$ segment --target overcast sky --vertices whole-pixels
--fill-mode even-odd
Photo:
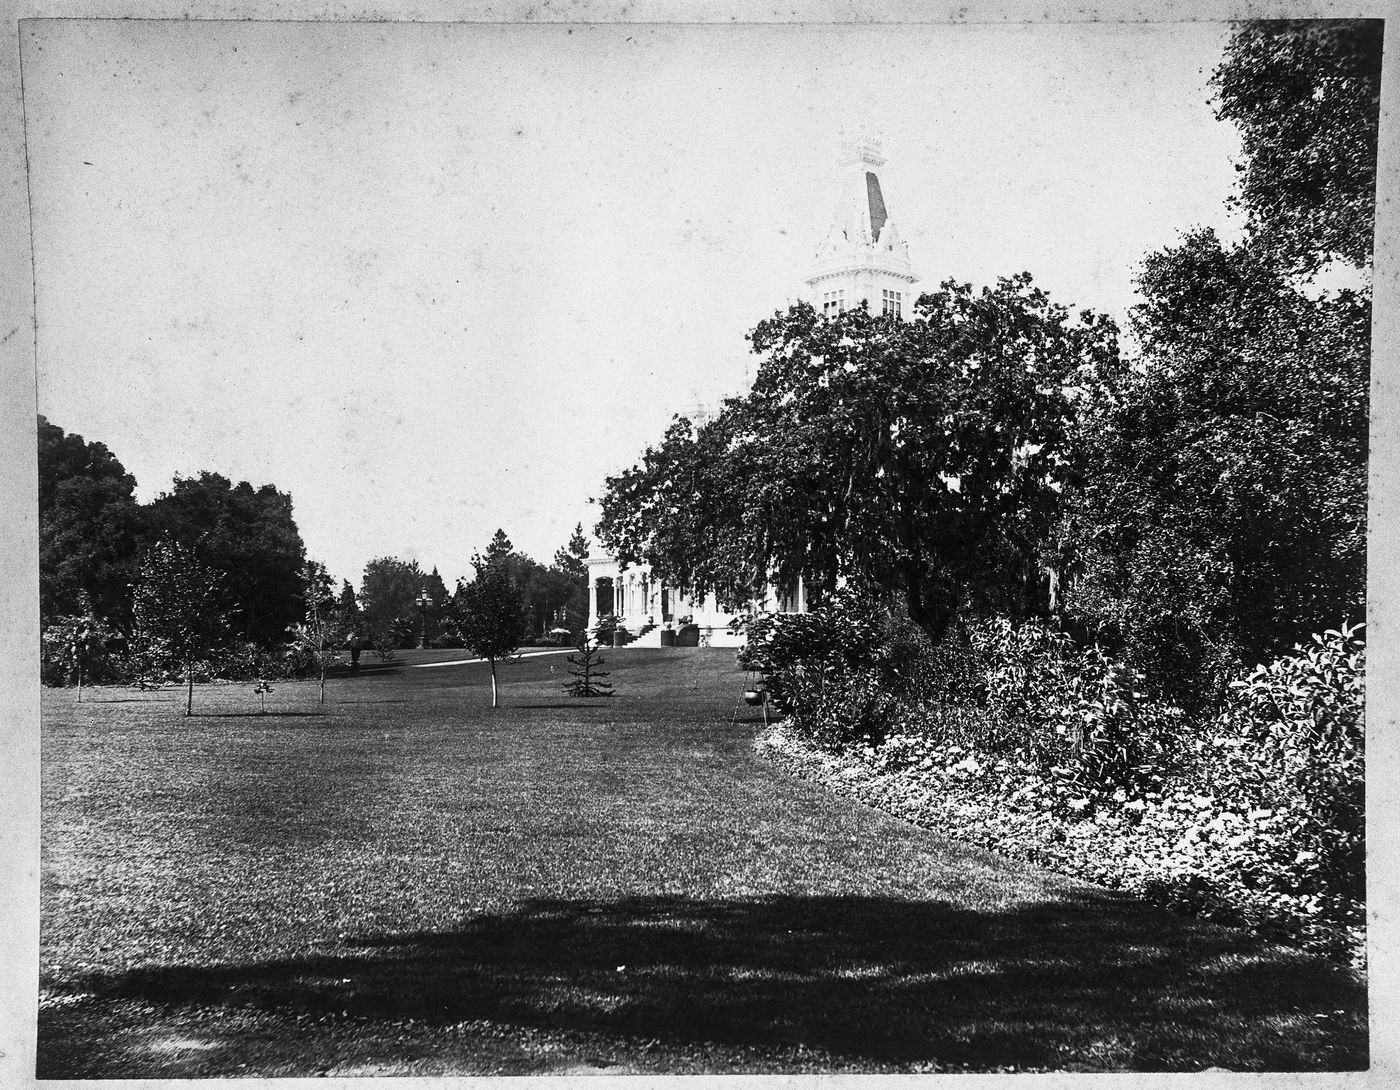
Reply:
[[[1224,24],[904,27],[528,26],[67,21],[26,24],[23,67],[37,277],[39,410],[60,427],[106,443],[136,477],[143,500],[204,469],[290,491],[309,554],[356,583],[367,559],[393,554],[457,578],[499,525],[524,550],[547,562],[577,521],[591,529],[604,476],[634,461],[677,411],[739,389],[752,369],[742,334],[795,296],[834,207],[840,132],[862,126],[884,139],[883,195],[927,289],[948,276],[980,283],[1026,269],[1062,303],[1125,315],[1137,262],[1197,223],[1228,234],[1236,134],[1211,116],[1207,81],[1228,33]]]

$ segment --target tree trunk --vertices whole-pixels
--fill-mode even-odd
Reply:
[[[187,663],[187,703],[186,718],[192,715],[193,677],[193,672],[192,663]]]
[[[77,702],[82,703],[83,674],[83,662],[80,656],[77,663]]]
[[[323,661],[321,666],[320,675],[320,704],[324,706],[325,702],[326,669]]]
[[[496,667],[496,663],[494,658],[490,659],[492,691],[492,707],[495,708],[499,707],[498,701]]]

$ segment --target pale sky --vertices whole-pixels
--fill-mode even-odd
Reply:
[[[634,462],[676,411],[739,389],[752,369],[743,333],[795,297],[834,208],[840,132],[862,126],[883,139],[882,190],[926,290],[948,276],[979,283],[1026,269],[1062,303],[1125,315],[1138,262],[1198,223],[1235,234],[1224,205],[1234,181],[1235,132],[1212,117],[1206,83],[1228,33],[1224,24],[868,27],[61,22],[25,24],[23,67],[37,277],[39,410],[60,427],[106,443],[137,478],[142,500],[203,469],[289,491],[309,555],[357,584],[366,560],[383,554],[414,560],[453,581],[498,526],[544,563],[580,520],[591,531],[605,475]]]

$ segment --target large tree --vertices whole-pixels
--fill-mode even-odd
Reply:
[[[1066,540],[1080,567],[1069,600],[1071,612],[1102,636],[1119,643],[1135,662],[1180,700],[1196,703],[1233,671],[1281,652],[1307,635],[1362,616],[1364,603],[1369,306],[1353,291],[1311,298],[1296,289],[1266,251],[1246,245],[1223,246],[1210,231],[1197,231],[1146,261],[1138,283],[1144,300],[1134,311],[1133,329],[1143,355],[1084,433],[1089,475],[1073,502]]]
[[[1064,486],[1075,475],[1068,440],[1078,401],[1117,361],[1117,330],[1109,319],[1084,311],[1076,319],[1021,274],[979,291],[951,280],[919,300],[912,323],[871,315],[862,308],[827,318],[804,303],[759,325],[750,338],[764,357],[751,393],[698,430],[679,420],[638,466],[608,481],[599,533],[622,561],[648,561],[660,577],[694,591],[714,591],[732,600],[769,583],[830,589],[839,578],[902,595],[913,621],[938,636],[967,608],[1025,612],[1041,605],[1040,550]]]
[[[86,613],[85,602],[90,602],[93,614],[124,626],[130,618],[130,586],[136,574],[137,539],[141,525],[141,512],[134,498],[135,480],[105,445],[68,433],[40,416],[38,420],[38,480],[40,609],[45,618]]]
[[[383,651],[398,647],[413,646],[421,621],[417,603],[424,590],[425,577],[416,561],[404,561],[391,557],[379,557],[370,561],[365,568],[358,600],[360,618],[365,628],[364,635]]]
[[[234,485],[218,473],[202,472],[195,478],[176,477],[171,490],[155,499],[149,507],[147,540],[168,536],[192,548],[197,542],[202,558],[224,574],[232,626],[243,637],[268,647],[281,642],[304,615],[302,569],[305,559],[305,547],[293,517],[291,497],[269,484],[255,488],[246,481]]]
[[[1311,272],[1336,256],[1362,267],[1370,262],[1374,221],[1383,21],[1376,20],[1252,21],[1237,25],[1213,79],[1219,117],[1237,125],[1242,138],[1241,184],[1236,202],[1245,210],[1255,245],[1266,246],[1288,271]]]

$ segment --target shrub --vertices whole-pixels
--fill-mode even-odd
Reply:
[[[601,614],[593,634],[595,642],[601,645],[611,645],[615,632],[618,627],[618,621],[616,615],[612,613]]]
[[[1219,791],[1274,815],[1275,856],[1291,857],[1289,871],[1299,893],[1364,897],[1364,686],[1365,650],[1359,626],[1345,626],[1330,631],[1231,684],[1232,698],[1220,721],[1220,731],[1200,746],[1201,767]]]
[[[737,654],[740,666],[763,674],[772,705],[798,728],[826,748],[839,749],[854,744],[878,745],[896,726],[901,704],[889,684],[890,655],[885,640],[883,609],[878,603],[847,590],[832,595],[817,609],[805,614],[752,613],[741,619],[746,641]]]
[[[1149,699],[1138,689],[1143,677],[1095,647],[1077,648],[1069,637],[1033,620],[1016,626],[1002,617],[975,626],[973,637],[984,660],[990,748],[1022,751],[1043,770],[1069,768],[1068,781],[1082,787],[1119,786],[1137,788],[1162,777],[1165,757],[1185,727],[1180,709]]]

